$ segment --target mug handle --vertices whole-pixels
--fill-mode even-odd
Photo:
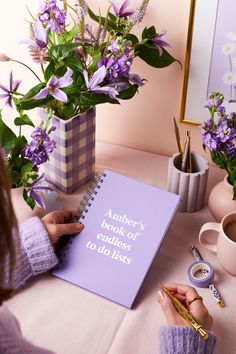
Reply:
[[[216,231],[218,234],[220,230],[220,223],[209,222],[207,223],[206,223],[201,227],[199,235],[199,241],[202,246],[216,253],[217,249],[217,243],[212,243],[210,242],[205,238],[207,231]]]

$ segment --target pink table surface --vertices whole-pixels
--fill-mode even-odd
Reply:
[[[215,282],[226,304],[226,308],[218,308],[215,304],[210,290],[206,288],[198,290],[214,319],[214,324],[212,329],[218,337],[218,341],[215,354],[234,354],[236,350],[236,339],[235,335],[236,321],[235,298],[236,278],[228,274],[222,269],[214,255],[200,247],[198,241],[198,233],[202,224],[213,219],[206,205],[200,210],[193,213],[177,213],[160,250],[152,265],[139,294],[133,310],[129,310],[50,275],[45,274],[34,279],[12,299],[8,301],[7,305],[20,321],[24,335],[34,343],[54,351],[59,354],[158,354],[158,329],[166,323],[156,299],[159,283],[172,282],[189,283],[186,270],[193,260],[189,250],[192,244],[197,245],[204,258],[213,264],[216,274]],[[97,142],[97,168],[107,168],[147,183],[166,189],[168,157],[104,143]],[[59,195],[65,208],[74,208],[78,205],[82,191],[71,196]],[[208,184],[207,192],[219,181],[223,178],[224,172],[211,166]]]

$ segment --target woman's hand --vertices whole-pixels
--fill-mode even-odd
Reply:
[[[48,233],[51,242],[54,247],[62,235],[70,235],[78,233],[85,227],[83,226],[85,225],[72,222],[71,221],[73,217],[73,212],[68,210],[62,210],[58,211],[50,212],[41,219]]]
[[[212,318],[204,304],[202,299],[194,288],[190,286],[181,284],[164,284],[164,286],[174,294],[183,304],[199,322],[205,329],[210,329],[212,324]],[[188,324],[181,316],[177,311],[171,299],[164,292],[160,290],[158,293],[158,300],[165,315],[168,324],[173,325],[188,326]]]

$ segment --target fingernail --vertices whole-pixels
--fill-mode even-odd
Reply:
[[[84,228],[84,224],[77,224],[76,227],[78,230],[82,230]]]

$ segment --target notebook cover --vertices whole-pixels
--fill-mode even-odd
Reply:
[[[179,196],[108,170],[104,170],[105,176],[99,184],[101,188],[96,188],[97,194],[93,195],[94,199],[83,214],[84,218],[82,222],[86,225],[82,232],[71,239],[71,244],[66,248],[63,260],[53,271],[53,275],[63,279],[126,307],[131,308],[139,290],[177,210],[180,200]]]

